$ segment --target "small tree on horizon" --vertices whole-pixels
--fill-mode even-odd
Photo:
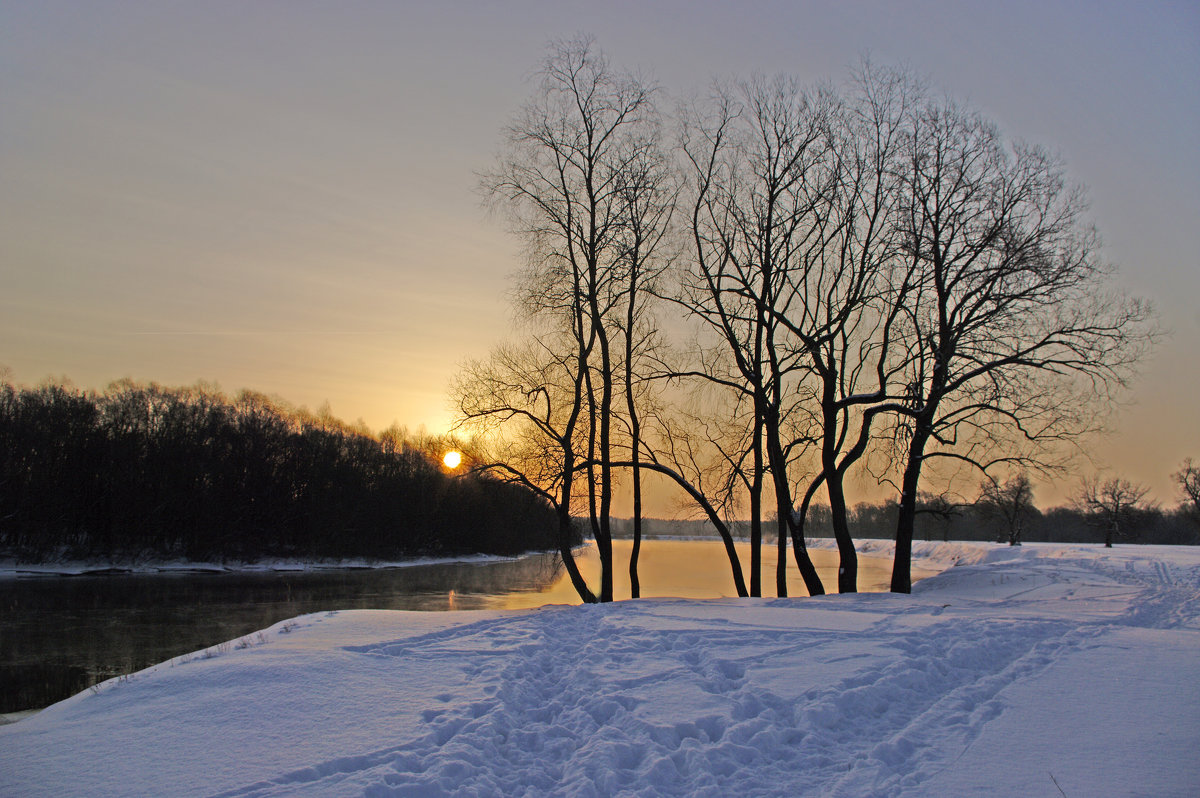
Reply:
[[[936,494],[921,492],[918,496],[916,514],[929,516],[937,520],[941,526],[943,542],[948,542],[950,526],[954,517],[959,515],[963,505],[952,500],[948,494],[943,492]],[[931,533],[927,526],[926,541],[932,540]]]
[[[1027,473],[1021,472],[1003,482],[990,478],[981,482],[979,499],[975,503],[984,516],[993,518],[1001,522],[1002,530],[997,542],[1002,543],[1007,541],[1010,546],[1021,545],[1021,536],[1027,521],[1037,511],[1033,503],[1032,485]]]
[[[1200,523],[1200,466],[1196,465],[1191,458],[1186,458],[1183,462],[1181,469],[1173,475],[1183,494],[1183,501],[1182,506],[1195,522]]]
[[[1098,476],[1083,480],[1083,486],[1077,501],[1079,508],[1089,514],[1097,525],[1103,527],[1105,534],[1105,547],[1111,548],[1115,539],[1128,534],[1129,523],[1134,513],[1150,508],[1144,499],[1150,490],[1146,487],[1118,477],[1102,479]]]

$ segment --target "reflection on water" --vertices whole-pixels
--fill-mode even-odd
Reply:
[[[732,572],[723,544],[719,539],[705,540],[653,540],[644,542],[639,559],[639,577],[642,597],[708,598],[736,596]],[[886,592],[890,586],[892,560],[859,556],[858,588],[864,592]],[[526,607],[549,603],[578,603],[565,572],[556,584],[541,596],[513,595],[505,602],[506,607]],[[613,543],[615,563],[614,594],[617,599],[628,598],[630,594],[628,562],[632,547],[632,541],[618,540]],[[838,563],[837,553],[831,550],[810,549],[809,553],[827,590],[836,592]],[[775,596],[776,551],[774,547],[763,545],[762,582],[765,595]],[[599,585],[599,561],[594,547],[589,547],[580,558],[581,569],[593,587]],[[809,595],[789,550],[787,576],[788,596],[804,596]],[[737,543],[736,547],[748,586],[751,549],[749,543]],[[547,595],[555,596],[553,601],[540,600],[533,604],[525,603]],[[921,576],[914,570],[914,578]]]
[[[104,575],[0,580],[0,713],[45,706],[113,676],[133,672],[165,660],[240,637],[299,614],[340,609],[447,610],[516,609],[579,601],[556,553],[542,553],[507,561],[437,564],[388,569],[355,569],[229,574]],[[720,540],[645,542],[639,569],[643,597],[666,596],[700,598],[735,595],[730,568]],[[864,558],[860,559],[860,590],[887,590],[891,561]],[[614,541],[617,598],[629,597],[628,563],[631,542]],[[836,553],[820,550],[811,552],[826,585],[836,585]],[[593,586],[598,585],[599,563],[593,546],[580,552],[581,568]],[[764,547],[763,584],[774,595],[774,550]],[[789,569],[789,594],[807,595],[794,564]],[[738,554],[748,569],[750,546],[741,543]]]

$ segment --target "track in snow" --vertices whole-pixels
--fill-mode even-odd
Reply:
[[[1033,570],[1021,560],[968,566],[953,577],[992,581],[996,618],[963,617],[936,602],[936,579],[916,597],[868,596],[754,602],[779,614],[778,626],[738,622],[733,601],[729,620],[697,617],[684,602],[626,602],[600,607],[557,608],[468,624],[398,641],[352,649],[360,656],[395,658],[397,668],[435,664],[484,686],[485,700],[428,708],[420,732],[390,748],[335,759],[224,794],[246,796],[363,791],[367,794],[635,795],[802,794],[806,792],[852,796],[919,794],[922,781],[948,767],[1005,708],[1004,688],[1041,673],[1115,624],[1170,628],[1196,623],[1199,574],[1131,560],[1125,567],[1097,558],[1039,560]],[[853,651],[854,631],[805,627],[805,612],[817,606],[834,613],[877,613],[861,651]],[[1055,611],[1078,600],[1123,607],[1082,626]],[[789,674],[815,667],[832,678],[796,691]]]

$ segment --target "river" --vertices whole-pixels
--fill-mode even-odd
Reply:
[[[131,673],[170,658],[242,637],[285,619],[310,612],[346,609],[383,609],[429,611],[526,608],[579,601],[556,554],[542,553],[509,560],[440,563],[391,568],[354,568],[205,573],[111,574],[0,579],[0,713],[14,713],[51,704],[108,678]],[[707,598],[736,595],[729,565],[719,540],[651,540],[644,542],[639,569],[643,597]],[[860,557],[859,590],[886,591],[890,576],[891,560]],[[628,563],[631,541],[614,541],[616,598],[629,597]],[[810,551],[828,590],[836,589],[837,556],[833,551],[817,549]],[[599,564],[593,545],[581,551],[581,567],[593,586],[598,582]],[[763,582],[766,594],[774,595],[774,549],[764,546]],[[793,563],[788,570],[790,596],[808,595]],[[749,545],[738,545],[744,569],[749,567]]]

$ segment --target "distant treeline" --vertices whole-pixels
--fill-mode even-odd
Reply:
[[[1009,529],[988,508],[973,504],[922,507],[916,518],[915,540],[936,541],[950,540],[1008,542]],[[1166,509],[1151,507],[1130,510],[1122,533],[1116,542],[1167,545],[1200,545],[1200,527],[1184,508]],[[1096,518],[1085,511],[1074,507],[1058,507],[1045,510],[1030,508],[1022,525],[1021,540],[1025,542],[1104,543],[1106,531]],[[895,503],[860,503],[851,509],[849,517],[854,539],[894,539],[897,508]],[[717,536],[716,532],[706,520],[643,519],[643,532],[650,536]],[[807,529],[811,538],[832,537],[828,506],[814,504],[809,511]],[[614,520],[614,532],[623,537],[631,536],[630,521]],[[748,536],[748,524],[734,523],[731,528],[736,535]]]
[[[431,444],[411,441],[395,428],[377,436],[322,414],[293,409],[258,393],[242,392],[232,400],[208,387],[172,388],[121,381],[99,394],[52,383],[31,389],[0,382],[0,551],[28,560],[68,557],[162,557],[251,559],[272,556],[304,558],[394,558],[421,555],[476,553],[508,554],[556,547],[556,518],[548,504],[524,488],[484,476],[444,474]]]

